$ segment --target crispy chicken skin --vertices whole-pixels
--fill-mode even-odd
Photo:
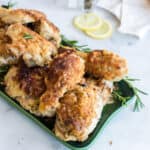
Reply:
[[[9,40],[5,35],[5,29],[1,28],[0,28],[0,66],[5,65],[9,63],[10,64],[15,62],[15,59],[14,59],[12,54],[6,49],[6,42],[10,41]]]
[[[53,42],[58,48],[61,40],[60,33],[59,29],[53,24],[53,23],[46,19],[46,16],[42,12],[35,10],[20,9],[12,10],[5,9],[0,7],[0,26],[5,26],[16,23],[20,23],[25,25],[29,27],[31,29],[35,31],[43,37],[48,40]]]
[[[57,47],[61,46],[60,45],[61,39],[60,33],[58,29],[53,23],[46,19],[41,19],[36,25],[34,30],[42,36],[49,41],[52,41],[56,46]]]
[[[45,17],[45,15],[41,12],[36,10],[32,10],[18,9],[8,9],[0,8],[0,18],[3,23],[7,25],[13,24],[15,23],[19,23],[24,24],[37,21],[41,19],[44,19]]]
[[[39,111],[38,109],[40,100],[40,96],[45,89],[43,78],[43,71],[38,68],[34,68],[31,72],[31,69],[16,67],[17,66],[12,66],[9,70],[5,77],[5,90],[8,95],[18,102],[19,102],[21,106],[25,109],[29,111],[37,116],[42,116]]]
[[[104,105],[110,101],[111,93],[112,89],[103,81],[99,83],[99,87],[97,84],[96,86],[94,81],[90,80],[91,81],[87,81],[83,84],[78,85],[72,90],[67,92],[60,100],[60,106],[57,110],[56,121],[54,131],[56,135],[60,138],[65,141],[84,141],[88,138],[89,134],[93,131],[97,124],[101,115],[102,110]]]
[[[18,65],[18,70],[16,78],[19,81],[20,87],[23,91],[30,96],[36,97],[40,97],[45,91],[46,89],[45,80],[48,68],[48,66],[40,67],[34,67],[30,68],[26,66],[23,62],[20,62],[19,67]]]
[[[37,65],[42,66],[49,63],[50,60],[51,62],[52,56],[54,56],[57,52],[57,50],[55,46],[50,42],[46,40],[36,33],[23,26],[22,24],[18,23],[9,26],[6,32],[6,34],[10,39],[12,41],[8,44],[6,44],[6,48],[17,58],[15,59],[19,59],[21,56],[25,62],[29,67]],[[24,37],[26,34],[31,36],[31,39],[25,39],[25,37]]]
[[[98,78],[102,78],[106,80],[114,81],[118,81],[122,79],[126,74],[127,76],[128,70],[127,63],[125,59],[114,53],[110,51],[106,50],[95,50],[91,52],[87,53],[75,50],[75,49],[67,47],[61,47],[60,49],[59,47],[58,53],[62,53],[66,51],[75,51],[77,55],[84,59],[86,63],[86,67],[85,68],[86,72],[94,77]]]
[[[54,108],[54,112],[59,105],[59,98],[63,96],[66,91],[72,89],[81,79],[84,73],[84,61],[73,52],[66,52],[57,56],[53,61],[50,68],[48,73],[48,77],[46,81],[47,89],[47,91],[42,95],[41,100],[39,111],[40,109],[41,113],[44,113],[45,115],[46,110],[48,111]]]
[[[56,112],[56,108],[60,107],[59,106],[59,98],[63,96],[66,91],[73,88],[81,79],[84,73],[84,61],[74,53],[70,52],[72,53],[64,53],[57,56],[54,60],[50,66],[44,67],[27,67],[24,63],[20,62],[19,61],[19,65],[11,67],[5,77],[5,86],[6,86],[5,90],[7,94],[11,97],[15,99],[26,109],[32,113],[39,116],[46,116],[50,117],[54,116]]]
[[[25,64],[21,62],[22,63],[16,66],[12,66],[9,70],[5,77],[4,84],[5,82],[5,90],[8,95],[18,102],[19,102],[22,107],[37,116],[47,117],[51,117],[55,114],[55,110],[52,108],[47,111],[43,112],[42,113],[39,111],[39,107],[42,95],[44,94],[46,90],[46,86],[45,79],[47,76],[48,66],[42,67],[34,67],[30,68],[25,65]],[[57,104],[54,106],[57,107]]]
[[[34,10],[18,9],[12,10],[14,9],[7,9],[0,7],[0,55],[0,66],[10,64],[15,64],[21,56],[25,62],[29,67],[32,66],[38,65],[39,66],[43,66],[48,63],[51,59],[57,52],[57,48],[59,47],[61,39],[59,29],[51,22],[50,22],[42,12]],[[31,35],[33,38],[29,40],[25,39],[24,36],[26,34]],[[8,39],[9,40],[4,40],[4,39]]]
[[[127,63],[125,59],[114,53],[110,51],[106,50],[96,50],[94,51],[89,53],[86,62],[86,69],[87,73],[88,73],[98,78],[102,78],[106,80],[117,81],[121,80],[126,74],[127,76],[128,70]]]

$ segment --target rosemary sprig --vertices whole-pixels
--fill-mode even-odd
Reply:
[[[133,81],[137,81],[138,80],[128,78],[127,76],[125,79],[123,79],[133,91],[133,92],[135,96],[136,100],[135,99],[134,111],[140,111],[140,108],[141,110],[144,106],[144,104],[143,104],[141,99],[139,95],[139,93],[144,94],[142,95],[147,95],[149,94],[141,90],[134,86],[131,82]]]
[[[113,94],[113,98],[118,100],[123,104],[121,105],[126,105],[127,101],[131,98],[130,97],[126,97],[122,96],[122,95],[119,90],[115,90],[111,93]]]
[[[7,4],[8,5],[2,5],[1,7],[8,9],[9,9],[13,7],[17,4],[16,2],[12,3],[10,0]]]
[[[140,108],[141,110],[144,106],[144,104],[143,104],[141,99],[139,95],[139,93],[146,95],[148,95],[147,93],[139,89],[132,84],[132,82],[137,81],[139,81],[139,79],[134,79],[127,77],[122,80],[130,87],[133,92],[133,96],[134,95],[136,99],[135,100],[134,109],[132,110],[136,111],[140,111]],[[128,97],[124,96],[121,90],[117,85],[118,85],[118,82],[115,83],[116,87],[112,93],[114,100],[118,100],[123,103],[122,104],[122,105],[126,105],[127,101],[132,97]]]
[[[140,81],[140,79],[130,78],[127,76],[124,78],[129,81]]]
[[[89,52],[92,50],[86,46],[88,45],[78,45],[78,41],[74,40],[70,40],[68,39],[63,35],[61,35],[61,40],[62,38],[61,45],[64,46],[69,46],[74,48],[78,50],[78,51]]]
[[[23,38],[26,39],[32,39],[33,38],[30,34],[26,33],[24,33]]]

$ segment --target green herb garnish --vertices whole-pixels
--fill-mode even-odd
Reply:
[[[111,93],[113,94],[113,98],[118,100],[123,104],[121,105],[126,105],[127,101],[132,97],[126,97],[122,95],[121,91],[117,90],[115,90]]]
[[[89,52],[92,50],[86,46],[88,45],[80,45],[82,46],[78,45],[78,41],[74,40],[69,40],[63,35],[61,35],[61,40],[62,38],[61,45],[64,46],[69,46],[74,48],[78,50],[78,51]]]
[[[136,111],[140,111],[140,108],[141,110],[144,106],[144,104],[143,104],[141,99],[139,95],[139,93],[146,95],[148,95],[147,93],[139,89],[132,84],[132,82],[137,81],[139,81],[139,79],[134,79],[127,77],[122,80],[130,87],[133,92],[133,96],[134,95],[136,99],[135,100],[134,109],[132,110]],[[117,100],[121,101],[123,105],[127,103],[126,102],[132,97],[127,97],[123,95],[122,91],[118,88],[116,87],[117,88],[113,91],[112,95],[113,93],[113,97],[116,101]],[[117,86],[117,81],[116,84]]]
[[[30,34],[26,33],[23,35],[24,40],[25,39],[32,39],[33,38]]]
[[[2,5],[1,7],[8,9],[9,9],[13,7],[17,4],[16,2],[12,3],[10,0],[7,4],[8,5]]]
[[[133,91],[133,92],[135,96],[136,100],[135,99],[134,111],[138,111],[144,107],[144,104],[143,104],[141,99],[139,95],[139,93],[146,95],[147,95],[149,94],[141,90],[134,86],[131,82],[133,81],[137,81],[137,79],[132,79],[128,77],[127,76],[124,80]]]

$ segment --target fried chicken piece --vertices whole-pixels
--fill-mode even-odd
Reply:
[[[54,110],[53,113],[55,113],[57,107],[59,107],[59,98],[63,96],[66,91],[72,89],[76,83],[80,82],[80,81],[84,73],[84,61],[74,53],[72,52],[66,52],[57,56],[53,61],[49,70],[48,75],[48,79],[46,80],[47,90],[42,96],[41,99],[40,107],[39,108],[40,112],[44,114],[47,113],[53,109]]]
[[[16,57],[17,61],[21,56],[25,62],[29,67],[32,66],[38,65],[40,66],[44,66],[44,65],[49,63],[49,61],[51,61],[53,56],[57,53],[57,49],[54,45],[54,44],[48,41],[43,38],[38,34],[23,26],[22,24],[18,23],[9,26],[6,32],[6,34],[10,39],[10,43],[6,44],[6,49],[13,54],[14,57]],[[28,38],[29,36],[29,40]]]
[[[10,42],[9,41],[9,40],[5,35],[6,30],[2,28],[0,28],[0,66],[8,64],[12,64],[15,63],[15,59],[11,53],[6,49],[6,43]]]
[[[65,141],[85,141],[88,137],[90,133],[92,133],[98,122],[100,118],[101,114],[102,111],[105,104],[109,103],[112,89],[103,81],[99,83],[99,86],[95,85],[95,81],[91,80],[76,86],[74,89],[66,93],[60,100],[60,106],[57,110],[56,121],[54,129],[55,134],[61,139]]]
[[[16,23],[20,23],[25,25],[34,31],[35,31],[43,37],[48,40],[53,42],[58,47],[59,47],[61,39],[60,34],[60,32],[58,28],[51,22],[47,20],[45,14],[39,11],[35,10],[18,9],[14,10],[9,10],[2,8],[0,8],[0,24],[4,26]]]
[[[128,70],[127,63],[125,59],[114,53],[110,51],[106,50],[95,50],[91,52],[85,53],[86,52],[77,51],[76,49],[68,47],[62,47],[57,51],[60,53],[67,51],[72,51],[76,52],[76,54],[85,60],[86,64],[86,72],[94,77],[98,78],[102,78],[106,80],[114,81],[118,81],[122,79],[126,74],[127,76]]]
[[[88,53],[88,56],[86,62],[86,69],[87,73],[88,73],[98,78],[102,78],[106,80],[117,81],[121,80],[126,74],[127,76],[128,70],[127,63],[125,59],[114,53],[110,51],[104,50],[95,50],[95,51]]]
[[[54,24],[46,19],[42,19],[38,22],[40,23],[37,23],[34,30],[42,36],[49,41],[51,41],[58,47],[60,46],[61,38],[59,30]]]
[[[70,89],[73,88],[74,85],[80,81],[84,73],[84,61],[79,57],[73,53],[64,53],[62,54],[57,56],[49,67],[28,67],[24,64],[21,62],[19,62],[19,65],[11,67],[5,77],[5,86],[6,86],[5,90],[8,95],[13,98],[17,100],[20,104],[22,106],[27,110],[36,115],[41,116],[46,116],[50,117],[54,116],[59,105],[59,98],[62,97],[65,92]]]
[[[10,9],[5,9],[7,8],[0,7],[0,19],[5,16],[9,14],[8,13],[10,12]]]
[[[39,20],[42,19],[46,18],[45,14],[39,11],[35,10],[18,9],[10,9],[0,8],[0,18],[2,22],[6,25],[14,24],[15,23],[19,23],[24,24],[34,22]]]
[[[17,66],[12,66],[9,70],[5,77],[4,81],[5,85],[5,92],[11,97],[18,102],[19,102],[22,107],[37,116],[42,116],[38,109],[39,107],[40,100],[40,96],[45,92],[46,88],[45,82],[44,81],[46,72],[46,68],[44,67],[41,68],[41,67],[28,68],[25,64],[21,63],[21,65]],[[49,116],[48,113],[47,116]]]

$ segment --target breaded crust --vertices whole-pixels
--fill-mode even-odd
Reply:
[[[96,86],[94,81],[91,80],[76,86],[73,90],[67,92],[64,96],[64,97],[60,99],[60,106],[57,110],[57,114],[56,119],[55,128],[54,130],[56,135],[60,138],[65,141],[84,141],[88,138],[89,134],[93,131],[97,124],[101,115],[101,111],[102,111],[104,105],[109,102],[109,99],[111,95],[111,89],[103,82],[100,83],[100,86]]]
[[[25,109],[31,113],[37,116],[46,117],[51,117],[54,115],[56,110],[52,108],[47,111],[46,109],[44,114],[39,111],[39,107],[41,99],[40,98],[45,91],[46,89],[46,85],[44,80],[46,77],[46,68],[44,67],[40,67],[28,68],[26,65],[22,64],[18,66],[12,66],[9,70],[5,77],[5,92],[11,97],[15,100]]]
[[[62,53],[68,51],[66,52],[73,51],[79,56],[83,59],[84,59],[86,63],[85,72],[89,74],[94,77],[112,81],[117,81],[122,79],[128,72],[128,68],[126,60],[118,55],[110,51],[106,50],[95,50],[87,53],[80,51],[77,50],[73,48],[65,46],[58,48],[58,53]]]
[[[25,62],[28,66],[33,66],[37,65],[42,66],[49,63],[50,60],[51,62],[52,56],[54,56],[57,52],[57,50],[55,46],[50,42],[41,37],[40,35],[30,30],[19,23],[15,24],[13,24],[8,27],[6,34],[10,39],[12,41],[8,44],[6,44],[7,49],[8,49],[18,60],[21,56]],[[26,39],[25,37],[26,35],[31,37],[31,39]]]
[[[105,80],[109,80],[116,81],[121,80],[126,74],[127,76],[128,70],[127,63],[125,59],[114,53],[110,51],[104,50],[96,50],[94,51],[89,53],[86,63],[86,70],[87,72],[95,77],[100,78],[104,78]]]
[[[20,88],[28,95],[32,97],[39,97],[44,93],[46,89],[45,80],[47,73],[46,73],[48,68],[46,67],[48,66],[40,67],[30,67],[32,68],[27,67],[22,61],[20,63],[19,61],[18,69],[16,78],[20,85]]]
[[[41,19],[37,25],[36,26],[35,31],[36,31],[42,36],[49,41],[51,41],[58,47],[60,46],[61,38],[59,29],[51,22],[49,20],[45,19]]]
[[[9,14],[8,13],[10,12],[10,9],[6,9],[2,7],[0,7],[0,19],[5,16]]]
[[[84,61],[74,53],[70,52],[72,53],[63,53],[57,56],[52,63],[48,73],[48,79],[46,80],[47,90],[42,96],[41,99],[40,108],[41,112],[45,112],[45,110],[48,110],[52,108],[50,107],[54,107],[55,109],[58,107],[57,103],[59,98],[62,97],[65,92],[70,89],[73,88],[74,85],[80,81],[84,73]],[[56,105],[57,107],[55,107]]]
[[[16,9],[8,10],[10,9],[8,9],[0,8],[0,17],[2,22],[8,25],[11,24],[15,23],[19,23],[24,24],[39,21],[37,20],[43,19],[45,18],[45,14],[39,11],[35,10],[18,9]]]
[[[53,24],[53,23],[46,19],[46,18],[45,14],[41,12],[36,10],[18,9],[13,10],[9,10],[2,8],[0,8],[0,26],[4,26],[16,23],[20,23],[29,26],[29,27],[32,26],[32,28],[31,29],[35,31],[46,39],[55,43],[58,48],[61,40],[60,33],[59,29]]]
[[[25,109],[38,116],[42,116],[41,115],[38,110],[39,102],[39,98],[37,97],[33,97],[28,95],[21,87],[21,85],[19,81],[17,79],[18,77],[17,73],[18,75],[18,69],[20,68],[15,67],[11,67],[5,77],[5,87],[6,85],[5,91],[8,95],[18,102],[19,102],[21,106]]]
[[[0,66],[4,65],[11,64],[15,63],[15,59],[12,54],[12,53],[9,52],[6,48],[6,43],[10,41],[9,40],[5,35],[6,30],[2,28],[0,28]]]
[[[59,46],[58,52],[59,54],[65,52],[72,52],[72,51],[76,53],[77,55],[83,59],[84,59],[85,63],[87,59],[89,53],[88,53],[81,51],[78,50],[72,47],[66,46],[61,46],[60,48]]]
[[[59,98],[63,96],[66,91],[73,88],[81,79],[84,73],[84,61],[74,53],[64,53],[57,56],[49,67],[32,67],[30,68],[21,62],[15,67],[10,68],[10,69],[5,77],[5,84],[6,88],[5,90],[7,94],[11,97],[15,99],[26,109],[32,113],[42,116],[47,116],[51,117],[55,115],[56,111],[56,110],[59,106]],[[29,103],[25,101],[28,101],[29,98]],[[35,99],[35,104],[34,102]]]

